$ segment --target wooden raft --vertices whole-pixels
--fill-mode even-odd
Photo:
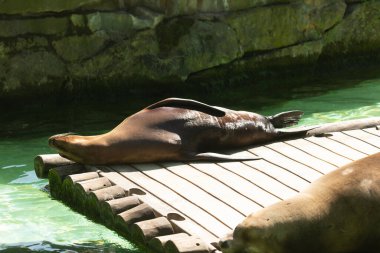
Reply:
[[[136,164],[117,166],[93,166],[76,164],[57,155],[40,155],[35,158],[35,170],[38,177],[46,177],[48,172],[49,182],[52,196],[62,201],[74,209],[100,222],[130,239],[148,246],[156,252],[217,252],[219,238],[231,231],[249,214],[277,202],[288,198],[303,190],[312,182],[335,169],[350,162],[380,151],[380,130],[375,126],[380,124],[380,118],[373,118],[319,126],[309,132],[310,136],[333,131],[320,137],[313,136],[277,142],[250,148],[241,152],[257,155],[263,159],[240,162],[222,162],[218,163],[202,162],[183,163],[179,162],[167,162],[152,164]]]

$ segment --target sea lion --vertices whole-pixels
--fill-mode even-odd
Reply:
[[[271,117],[267,117],[254,113],[242,111],[235,111],[224,108],[209,105],[193,100],[174,98],[169,98],[151,105],[127,118],[112,130],[105,134],[94,136],[81,136],[69,134],[53,135],[49,140],[49,145],[57,150],[60,155],[78,163],[99,165],[104,164],[115,164],[166,161],[220,160],[236,160],[245,158],[209,152],[229,148],[234,148],[268,141],[292,135],[305,134],[306,130],[287,131],[275,128],[290,126],[297,123],[303,113],[299,111],[284,112]]]
[[[250,215],[233,230],[233,238],[231,235],[221,240],[220,245],[224,253],[327,253],[368,252],[379,252],[380,246],[380,152],[342,167],[322,177],[313,183],[304,191],[289,199],[275,204]]]

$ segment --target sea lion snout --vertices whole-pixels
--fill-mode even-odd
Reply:
[[[48,139],[48,142],[49,146],[60,151],[66,151],[66,150],[68,146],[69,145],[74,142],[78,139],[76,135],[73,135],[73,133],[66,133],[62,134],[59,134],[52,136]]]
[[[78,162],[83,163],[88,156],[89,150],[85,143],[87,138],[81,137],[83,136],[74,135],[71,133],[66,133],[64,134],[60,134],[52,136],[48,139],[48,143],[50,147],[56,149],[60,155],[68,159]],[[79,155],[82,158],[78,158]]]
[[[55,139],[52,137],[51,136],[48,140],[48,144],[50,147],[54,147],[55,145]]]
[[[219,246],[223,251],[224,252],[228,250],[231,247],[231,243],[233,239],[232,232],[230,233],[225,236],[221,238],[220,238],[219,242]]]
[[[63,142],[67,142],[66,139],[67,139],[66,137],[71,134],[70,133],[66,133],[64,134],[60,134],[52,136],[48,139],[48,143],[50,147],[55,148],[59,148]]]
[[[234,239],[234,232],[230,232],[219,240],[219,246],[220,250],[224,253],[255,253],[251,251],[249,250],[251,249],[246,248],[244,243],[242,243],[242,241],[238,239]],[[261,252],[256,252],[259,253],[263,253]]]

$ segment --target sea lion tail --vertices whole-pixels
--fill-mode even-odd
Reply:
[[[296,110],[294,111],[290,111],[284,112],[271,116],[268,117],[268,118],[275,128],[282,128],[292,126],[297,124],[304,113],[301,111]]]

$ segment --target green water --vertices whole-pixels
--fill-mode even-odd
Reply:
[[[133,101],[121,101],[113,104],[100,101],[91,105],[82,105],[75,103],[70,106],[54,105],[35,105],[29,108],[21,105],[19,109],[2,108],[0,123],[0,252],[140,252],[134,246],[103,226],[97,224],[74,212],[59,202],[51,199],[47,193],[41,190],[47,183],[46,180],[37,179],[34,174],[32,162],[34,157],[39,154],[54,152],[47,147],[47,137],[53,134],[70,131],[86,134],[97,133],[109,130],[129,114],[154,101],[157,97],[137,98]],[[287,110],[298,109],[305,111],[305,115],[300,124],[306,125],[372,116],[380,116],[380,79],[363,81],[350,80],[348,85],[343,80],[336,84],[331,79],[328,87],[321,81],[307,87],[286,89],[276,94],[269,90],[258,95],[248,87],[241,87],[227,92],[223,90],[211,96],[207,94],[198,94],[191,97],[222,106],[238,109],[252,110],[267,115]],[[340,86],[346,88],[336,89]]]

